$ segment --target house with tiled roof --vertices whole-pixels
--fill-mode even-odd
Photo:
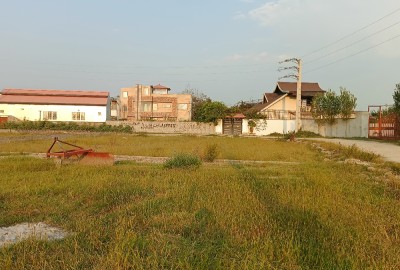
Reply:
[[[132,87],[122,88],[120,91],[120,119],[132,121],[149,120],[162,121],[166,120],[171,121],[191,121],[192,113],[192,96],[189,94],[169,94],[171,88],[160,84],[147,86],[139,84]]]
[[[0,92],[0,115],[3,119],[8,118],[17,120],[67,122],[106,122],[109,112],[109,92],[105,91],[60,90],[28,89],[5,89]]]
[[[254,106],[251,110],[257,111],[265,115],[269,119],[295,119],[296,104],[297,88],[297,82],[277,82],[274,91],[271,93],[264,93],[263,98],[261,103]],[[325,90],[321,89],[318,83],[303,82],[301,85],[301,112],[310,112],[311,108],[311,104],[312,100],[316,95],[325,93]]]

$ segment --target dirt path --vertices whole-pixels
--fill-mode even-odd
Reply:
[[[319,138],[313,138],[312,140],[329,142],[336,143],[346,146],[350,146],[355,145],[361,149],[365,151],[372,152],[379,155],[383,157],[384,160],[389,161],[396,162],[400,163],[400,146],[388,143],[372,141],[353,140],[345,139],[339,139]]]

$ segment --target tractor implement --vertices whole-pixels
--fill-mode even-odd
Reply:
[[[114,165],[114,157],[112,154],[104,152],[96,152],[91,149],[85,149],[82,147],[66,142],[59,140],[58,137],[55,137],[53,142],[45,155],[49,158],[56,158],[58,164],[71,163],[75,163],[91,165]],[[52,151],[56,144],[61,151]]]

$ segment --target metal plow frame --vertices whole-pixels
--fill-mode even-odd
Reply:
[[[85,149],[82,147],[66,142],[59,140],[58,137],[55,137],[53,142],[46,154],[47,158],[57,158],[57,163],[61,165],[65,163],[76,163],[90,165],[114,165],[114,157],[112,154],[104,152],[95,152],[91,149]],[[63,150],[61,151],[52,152],[52,150],[56,144]],[[66,150],[64,149],[63,145],[67,145],[75,148],[74,149]]]

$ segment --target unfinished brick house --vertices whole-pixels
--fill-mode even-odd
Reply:
[[[154,86],[147,86],[139,84],[133,87],[123,88],[120,91],[120,119],[123,119],[131,121],[146,120],[152,120],[161,121],[165,120],[170,121],[191,121],[192,97],[190,94],[169,94],[170,88],[159,84]]]

